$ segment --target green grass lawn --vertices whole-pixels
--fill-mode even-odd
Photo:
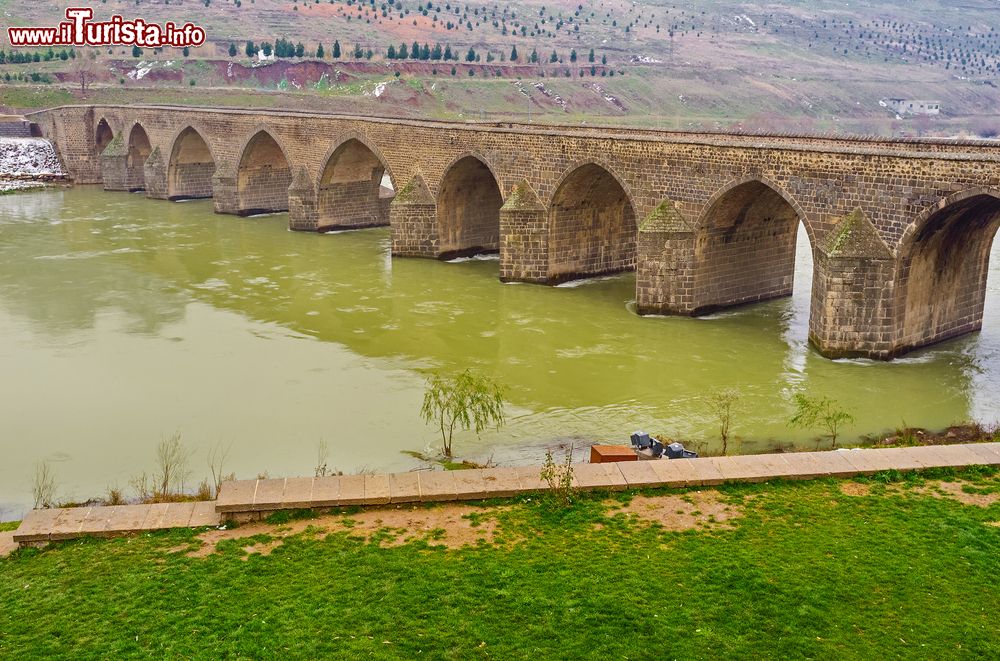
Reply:
[[[847,495],[836,480],[721,487],[725,502],[744,513],[728,527],[709,523],[677,533],[614,512],[603,494],[585,495],[565,511],[525,497],[506,509],[485,505],[482,516],[498,520],[494,542],[456,550],[421,541],[387,548],[348,529],[329,534],[292,534],[268,556],[247,555],[242,547],[267,537],[220,542],[218,552],[198,559],[183,552],[197,545],[192,531],[120,539],[65,542],[41,551],[23,550],[0,562],[0,656],[215,658],[223,656],[333,658],[739,658],[997,658],[1000,654],[1000,526],[1000,501],[984,507],[933,495],[919,477],[888,485],[882,478],[862,485],[862,495]],[[986,471],[963,472],[967,492],[997,493],[1000,478]],[[627,502],[630,493],[609,497]]]

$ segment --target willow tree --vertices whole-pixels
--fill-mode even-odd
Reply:
[[[435,373],[427,380],[421,412],[422,419],[429,424],[437,425],[441,434],[443,451],[446,457],[452,457],[452,439],[455,429],[466,430],[474,429],[477,434],[492,426],[498,429],[505,423],[504,404],[504,387],[489,377],[477,374],[468,369],[457,375],[449,378]]]

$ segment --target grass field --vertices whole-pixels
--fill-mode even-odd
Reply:
[[[464,507],[468,547],[449,542],[449,530],[432,526],[410,539],[390,522],[399,512],[353,513],[301,522],[282,515],[269,526],[234,531],[249,537],[224,539],[204,547],[193,531],[120,539],[65,542],[42,551],[21,550],[0,563],[0,656],[215,658],[223,656],[335,658],[778,658],[996,658],[1000,653],[996,614],[1000,605],[1000,479],[991,471],[971,469],[959,475],[945,471],[919,477],[882,474],[861,482],[826,481],[735,486],[703,491],[582,496],[569,510],[527,498],[516,502]],[[405,513],[407,517],[438,516],[454,505]]]

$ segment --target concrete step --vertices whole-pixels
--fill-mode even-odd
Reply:
[[[13,535],[13,541],[22,544],[36,543],[88,536],[117,536],[149,531],[186,527],[197,527],[219,525],[221,518],[215,507],[215,501],[141,505],[101,506],[70,508],[40,509],[29,512]]]
[[[979,464],[1000,466],[1000,443],[844,450],[590,464],[586,463],[574,465],[574,486],[578,488],[615,490],[628,488],[709,486],[732,482],[757,482],[775,479],[812,479],[826,477],[848,477],[892,469],[907,471],[938,467],[959,467]],[[504,497],[544,490],[549,487],[541,478],[539,465],[454,471],[424,471],[378,475],[246,480],[223,483],[216,506],[221,514],[239,519],[255,519],[275,510],[414,502],[431,502]]]

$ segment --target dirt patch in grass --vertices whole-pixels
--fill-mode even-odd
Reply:
[[[732,528],[731,521],[745,515],[742,507],[725,501],[723,495],[715,490],[691,491],[682,495],[636,496],[627,505],[612,507],[610,514],[623,514],[631,519],[656,524],[669,531],[682,531],[702,528],[706,527],[728,529]]]
[[[931,495],[935,497],[953,499],[963,504],[986,508],[1000,500],[1000,493],[992,492],[987,492],[965,482],[941,481],[932,483],[916,488],[916,492]]]
[[[13,538],[14,532],[13,530],[10,531],[0,532],[0,558],[4,558],[18,548],[18,544],[14,542]]]
[[[848,481],[840,483],[839,487],[841,492],[845,495],[859,497],[871,495],[871,489],[870,485],[866,484]]]
[[[261,542],[243,547],[243,551],[247,555],[242,559],[246,560],[251,554],[258,554],[262,556],[266,556],[283,543],[281,539],[277,539],[266,542]]]
[[[192,551],[188,545],[172,551],[188,550],[188,557],[205,557],[214,553],[219,543],[226,540],[239,540],[264,535],[270,540],[246,545],[242,548],[248,556],[252,554],[267,555],[282,544],[284,539],[296,535],[321,536],[345,531],[369,541],[376,539],[381,546],[399,546],[417,540],[453,549],[482,542],[494,544],[497,528],[496,515],[508,508],[483,509],[466,505],[451,504],[431,508],[405,507],[365,510],[351,514],[326,515],[313,518],[295,520],[280,524],[257,522],[230,529],[214,529],[206,531],[196,538],[202,545]]]

